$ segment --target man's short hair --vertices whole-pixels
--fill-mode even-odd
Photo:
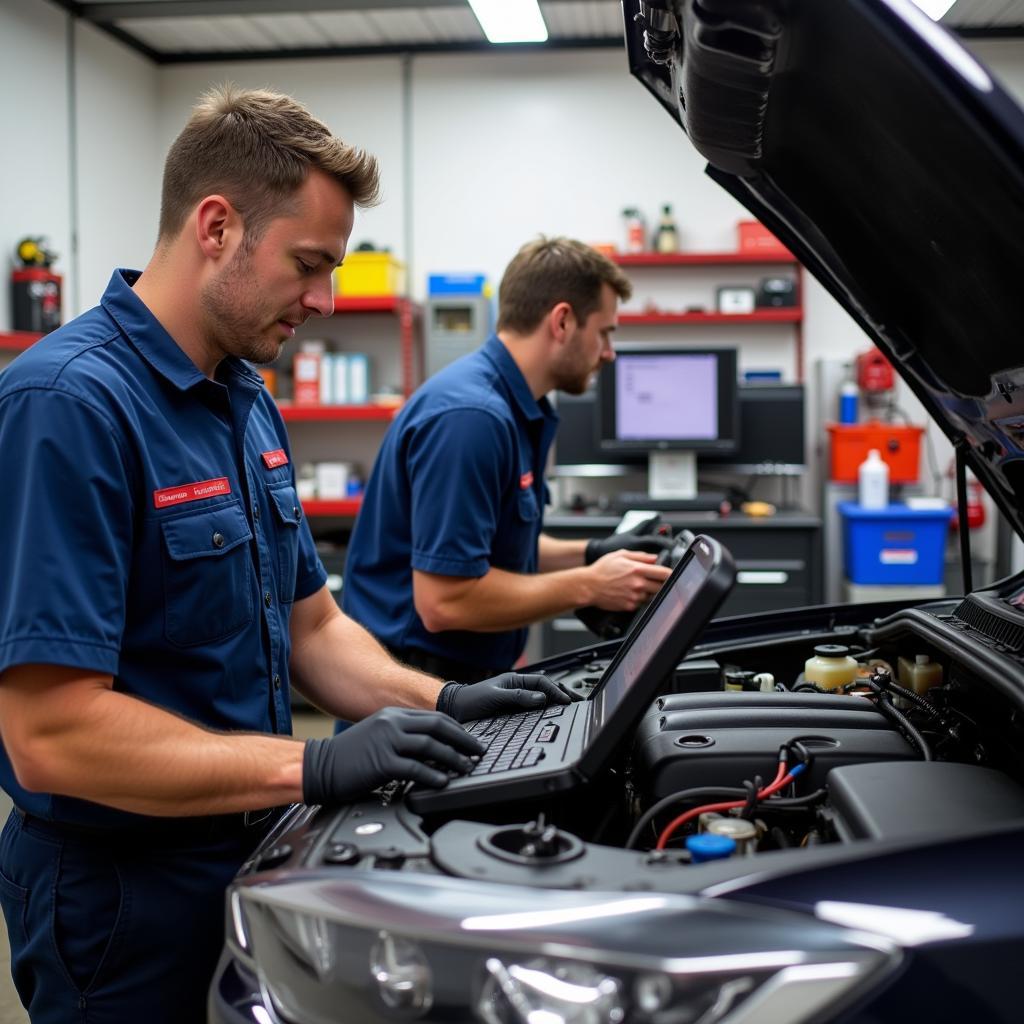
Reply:
[[[607,257],[584,243],[564,237],[548,238],[542,236],[521,248],[505,270],[499,289],[499,309],[497,329],[527,334],[536,329],[550,310],[560,302],[568,302],[581,325],[601,304],[603,284],[609,285],[623,302],[632,295],[632,286],[620,268]]]
[[[332,135],[329,129],[298,102],[288,96],[264,90],[243,90],[229,84],[213,88],[201,97],[185,126],[169,150],[164,169],[159,234],[161,241],[177,236],[191,211],[206,195],[221,194],[237,209],[243,220],[248,243],[259,237],[269,221],[286,209],[292,196],[304,183],[312,167],[331,176],[348,191],[357,207],[371,206],[379,201],[379,170],[376,158]]]

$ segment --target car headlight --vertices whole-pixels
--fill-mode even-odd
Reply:
[[[733,1024],[778,1019],[796,1024],[845,1001],[894,968],[899,955],[894,946],[804,915],[680,895],[540,890],[413,874],[294,875],[274,882],[237,882],[228,900],[238,900],[240,925],[271,1012],[297,1024],[415,1020],[496,1024]]]

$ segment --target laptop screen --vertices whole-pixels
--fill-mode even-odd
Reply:
[[[623,642],[624,647],[619,658],[613,662],[592,697],[591,739],[596,735],[621,704],[640,676],[651,667],[652,662],[662,646],[686,613],[694,596],[708,577],[708,569],[691,549],[686,556],[678,574],[664,586],[657,596],[649,614],[637,623]]]

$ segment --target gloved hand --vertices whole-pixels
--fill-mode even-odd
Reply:
[[[469,721],[526,710],[544,708],[548,703],[567,704],[580,697],[569,693],[542,675],[508,672],[473,684],[446,683],[438,695],[437,709],[460,721]]]
[[[303,799],[306,804],[337,804],[362,795],[393,779],[410,780],[436,789],[447,785],[447,769],[464,774],[473,768],[469,755],[483,755],[484,745],[445,715],[432,711],[387,707],[328,739],[309,739],[304,748],[302,780]],[[427,766],[427,760],[439,767]]]
[[[602,538],[593,538],[588,541],[585,550],[585,564],[589,565],[610,552],[622,549],[658,554],[672,550],[674,542],[670,536],[642,532],[650,527],[649,522],[641,522],[631,529]]]

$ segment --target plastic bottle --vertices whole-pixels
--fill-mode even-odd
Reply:
[[[840,386],[839,419],[840,424],[856,424],[858,419],[859,388],[854,380],[847,380]]]
[[[673,253],[678,251],[678,233],[675,221],[672,215],[671,204],[665,204],[662,208],[662,214],[655,235],[653,249],[659,253]]]
[[[913,661],[903,656],[898,658],[898,679],[900,684],[920,695],[925,695],[930,688],[941,684],[943,680],[943,672],[941,664],[931,661],[928,655],[918,654]]]
[[[634,208],[625,208],[623,213],[625,228],[625,252],[630,253],[639,253],[644,251],[646,234],[644,221],[639,211]]]
[[[804,677],[806,682],[814,683],[826,689],[837,689],[856,680],[858,664],[849,654],[847,646],[826,644],[814,646],[814,656],[805,661]]]
[[[885,509],[889,502],[889,469],[887,464],[882,460],[878,449],[870,449],[866,461],[861,463],[858,469],[858,502],[861,507],[867,509]]]

